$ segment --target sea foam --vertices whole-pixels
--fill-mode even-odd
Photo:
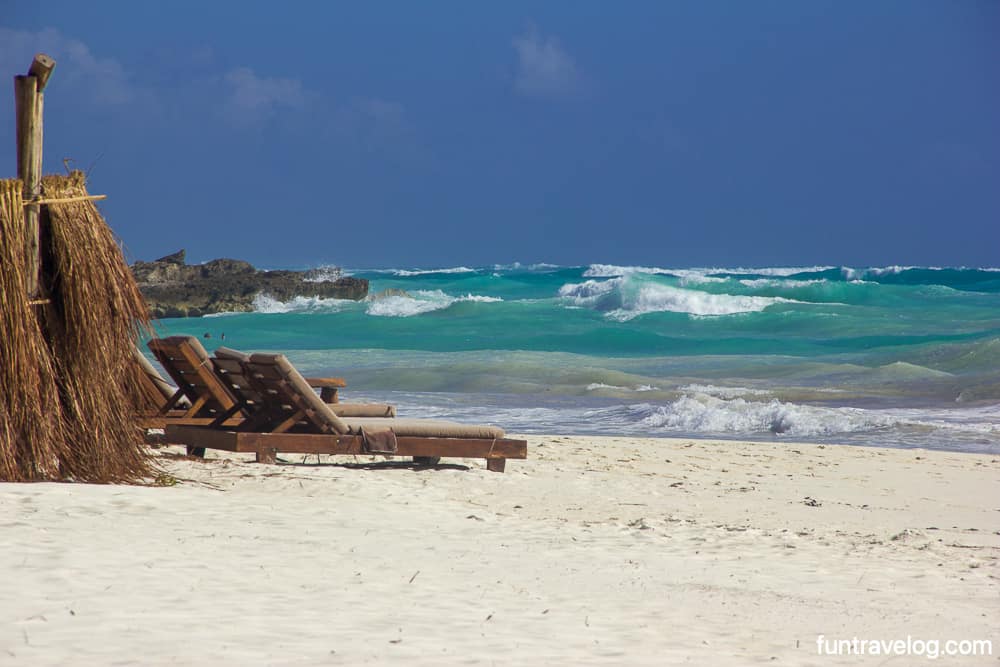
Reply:
[[[304,282],[319,282],[334,281],[351,274],[346,274],[341,267],[329,265],[318,267],[308,270],[303,278]]]
[[[589,392],[604,390],[620,392],[643,392],[660,391],[659,387],[647,384],[638,385],[634,387],[628,387],[616,385],[610,385],[605,383],[595,382],[587,385],[585,389]]]
[[[623,276],[634,273],[659,274],[672,274],[671,270],[653,267],[633,266],[623,266],[607,264],[591,264],[583,273],[583,277],[594,278],[606,278]]]
[[[259,294],[254,298],[253,305],[255,312],[267,314],[293,313],[326,313],[339,312],[346,304],[353,303],[349,300],[315,297],[295,297],[288,301],[281,301],[267,294]]]
[[[777,400],[759,401],[731,398],[694,391],[666,404],[645,403],[628,406],[634,421],[645,427],[670,432],[749,436],[770,434],[809,438],[866,433],[902,428],[930,430],[991,436],[1000,433],[1000,407],[988,406],[963,410],[923,409],[870,409],[851,407],[830,407],[799,404]]]
[[[440,290],[417,290],[406,296],[398,295],[380,298],[371,300],[365,310],[368,315],[384,317],[409,317],[444,309],[458,302],[475,302],[484,303],[501,302],[502,298],[469,294],[458,297],[451,296]]]
[[[684,396],[666,405],[651,405],[633,406],[641,415],[641,423],[646,426],[668,430],[700,433],[743,434],[747,435],[768,433],[807,437],[866,431],[889,427],[901,422],[897,417],[873,411],[848,407],[832,408],[802,405],[773,400],[766,402],[747,401],[741,398],[725,399],[699,393]]]
[[[392,274],[402,277],[410,277],[426,275],[443,274],[451,274],[474,273],[478,270],[476,269],[463,266],[458,267],[434,269],[396,269],[392,270]]]
[[[743,267],[733,268],[716,267],[688,268],[669,268],[638,266],[629,266],[606,264],[592,264],[583,272],[583,277],[594,278],[606,278],[624,276],[637,273],[641,273],[653,275],[671,275],[692,280],[717,278],[724,281],[724,276],[733,275],[753,275],[773,277],[785,277],[798,274],[818,273],[838,267],[824,266],[789,267],[747,268]]]
[[[637,281],[627,276],[602,281],[590,280],[580,283],[562,285],[558,295],[574,306],[591,308],[605,313],[608,318],[620,321],[627,321],[645,314],[657,312],[675,312],[698,316],[719,316],[761,311],[770,306],[781,303],[796,303],[792,300],[776,297],[716,294],[645,281]]]

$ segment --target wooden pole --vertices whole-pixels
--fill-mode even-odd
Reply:
[[[37,54],[29,68],[29,74],[15,76],[15,97],[17,160],[17,177],[23,181],[23,197],[27,201],[40,199],[41,187],[43,143],[43,120],[44,96],[42,92],[55,65],[55,60],[44,54]],[[27,240],[28,297],[33,298],[39,295],[40,249],[40,205],[36,203],[25,206],[25,217]]]
[[[55,66],[55,60],[43,53],[36,54],[30,67],[27,75],[36,77],[37,81],[37,89],[39,93],[43,91]]]

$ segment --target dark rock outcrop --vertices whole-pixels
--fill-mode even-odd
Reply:
[[[233,259],[218,259],[199,265],[186,265],[184,250],[151,262],[136,262],[131,268],[154,318],[199,316],[222,312],[247,312],[253,310],[253,302],[258,295],[266,295],[283,302],[298,296],[361,300],[368,295],[368,280],[342,276],[331,280],[318,275],[316,271],[260,271],[247,262]]]

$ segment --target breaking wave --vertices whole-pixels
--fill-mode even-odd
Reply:
[[[649,427],[683,432],[729,434],[785,434],[793,436],[810,437],[875,430],[890,427],[898,423],[899,419],[858,408],[831,408],[801,405],[772,400],[768,402],[753,402],[741,398],[729,399],[699,393],[684,396],[666,405],[643,405],[634,407],[641,417],[641,423]]]
[[[768,401],[754,401],[695,392],[663,405],[643,404],[628,406],[634,417],[642,426],[669,431],[709,434],[751,436],[766,434],[811,438],[883,431],[890,429],[907,428],[989,435],[1000,433],[1000,425],[997,421],[1000,407],[990,406],[966,410],[916,409],[870,409],[851,407],[826,407],[785,402],[775,399]]]
[[[619,392],[642,392],[661,391],[659,387],[647,384],[638,385],[634,387],[627,387],[597,382],[586,385],[586,390],[589,392],[604,390],[609,390]]]
[[[341,267],[330,265],[313,268],[307,271],[302,279],[306,282],[318,282],[335,281],[347,275]]]
[[[716,294],[676,287],[633,277],[620,277],[602,281],[590,280],[580,283],[562,285],[558,295],[573,306],[589,308],[605,313],[608,318],[620,321],[627,321],[645,314],[657,312],[675,312],[698,316],[718,316],[762,311],[770,306],[782,303],[798,303],[792,300],[780,297]]]
[[[583,272],[583,277],[594,278],[605,278],[618,277],[636,273],[643,273],[657,275],[675,275],[673,271],[666,269],[653,267],[631,266],[624,266],[605,264],[592,264]]]
[[[473,273],[477,272],[477,269],[462,266],[457,267],[436,269],[395,269],[391,271],[395,276],[408,277],[439,274],[452,274]]]
[[[339,311],[352,301],[336,299],[326,299],[319,297],[296,297],[288,301],[281,301],[267,294],[259,294],[254,298],[253,307],[255,312],[267,314],[294,313],[331,313]]]
[[[786,277],[799,274],[820,273],[837,267],[829,266],[750,268],[724,268],[720,267],[710,268],[668,268],[637,266],[626,266],[606,264],[590,264],[583,274],[584,277],[599,278],[607,278],[623,276],[638,273],[643,273],[653,275],[670,275],[691,280],[714,278],[722,279],[726,276],[739,275],[752,275],[774,277]]]
[[[459,297],[451,296],[440,290],[419,290],[405,295],[395,295],[371,300],[365,310],[368,315],[384,317],[408,317],[445,309],[458,302],[477,302],[482,303],[501,302],[502,298],[469,294]]]

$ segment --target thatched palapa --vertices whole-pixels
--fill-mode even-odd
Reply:
[[[68,480],[107,483],[137,481],[150,473],[137,416],[144,393],[138,389],[138,366],[133,356],[135,340],[149,324],[148,312],[119,246],[93,202],[84,200],[41,206],[41,303],[31,303],[28,296],[27,242],[20,180],[0,180],[0,457],[0,481]],[[47,176],[42,181],[42,201],[87,196],[84,176],[80,171],[67,176]]]

